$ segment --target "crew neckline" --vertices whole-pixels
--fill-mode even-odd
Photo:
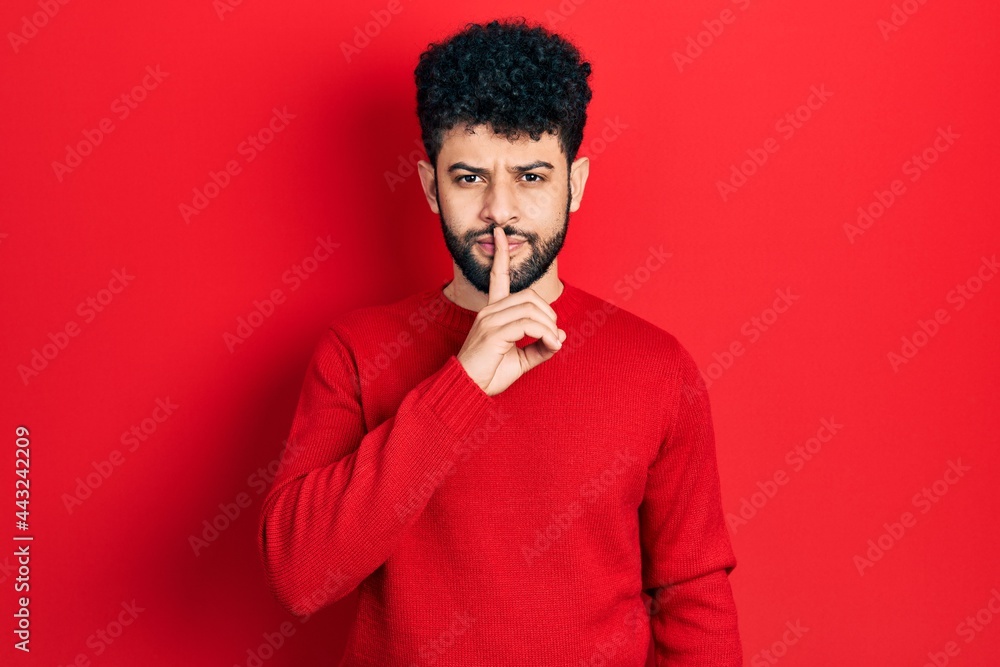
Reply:
[[[426,315],[446,328],[465,333],[469,331],[479,312],[468,309],[452,301],[445,295],[443,290],[452,280],[444,280],[438,287],[427,290],[420,297],[422,309]],[[560,318],[564,318],[574,312],[579,306],[581,297],[578,289],[564,279],[560,278],[563,288],[562,292],[549,304]],[[518,345],[529,344],[537,339],[527,336]],[[560,322],[560,328],[564,328]]]

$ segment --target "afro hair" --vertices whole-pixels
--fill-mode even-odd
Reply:
[[[495,20],[485,25],[471,23],[442,43],[431,43],[421,55],[414,72],[417,92],[417,110],[424,146],[431,163],[436,166],[445,133],[461,122],[474,126],[486,123],[495,133],[515,142],[524,132],[537,141],[545,131],[556,134],[569,164],[574,160],[582,142],[588,104],[593,96],[587,80],[591,73],[591,63],[582,61],[579,51],[572,43],[540,26],[530,26],[521,18],[502,22]]]

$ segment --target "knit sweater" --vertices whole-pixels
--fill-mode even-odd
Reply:
[[[451,302],[439,286],[386,305],[359,308],[333,318],[318,343],[309,364],[279,469],[262,507],[257,541],[268,582],[283,607],[298,615],[310,614],[358,590],[358,608],[339,667],[491,666],[645,666],[651,640],[659,667],[743,665],[736,611],[728,576],[736,564],[722,510],[713,428],[706,387],[692,357],[672,334],[563,280],[564,290],[551,305],[568,337],[556,354],[493,397],[483,392],[456,358],[478,313]],[[529,336],[516,343],[520,348],[537,340]]]

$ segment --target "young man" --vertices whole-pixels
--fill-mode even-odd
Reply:
[[[417,108],[429,161],[418,164],[423,190],[432,211],[438,214],[454,266],[454,279],[389,305],[362,308],[337,317],[320,340],[308,369],[281,469],[263,504],[258,543],[269,582],[284,607],[307,615],[359,589],[359,609],[341,666],[645,665],[651,640],[658,666],[742,666],[736,612],[728,576],[736,564],[722,513],[712,420],[706,389],[690,353],[668,332],[558,278],[556,256],[563,245],[570,212],[579,209],[590,167],[587,157],[576,158],[586,120],[591,68],[569,42],[538,27],[497,21],[467,29],[422,54],[416,69]]]

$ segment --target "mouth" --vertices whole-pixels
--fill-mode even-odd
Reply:
[[[490,242],[483,242],[482,241],[475,243],[486,256],[493,256],[495,249],[494,243]],[[508,242],[508,251],[509,255],[514,255],[521,247],[525,245],[525,242],[521,241],[517,242]]]

